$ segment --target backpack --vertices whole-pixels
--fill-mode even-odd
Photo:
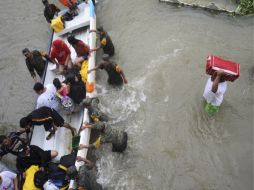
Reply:
[[[61,31],[65,28],[64,23],[61,16],[59,16],[56,18],[51,20],[51,26],[56,33]]]
[[[41,170],[37,171],[34,175],[34,185],[38,188],[43,188],[44,183],[48,180],[48,173],[44,171],[39,171]]]

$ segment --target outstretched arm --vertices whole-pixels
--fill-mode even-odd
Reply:
[[[85,164],[91,167],[95,166],[93,165],[95,164],[91,161],[83,157],[79,156],[78,155],[76,159],[79,163],[81,161],[85,162]]]
[[[123,79],[125,84],[129,83],[128,82],[125,76],[123,71],[120,71],[120,75],[121,75]]]
[[[98,69],[100,65],[98,65],[92,69],[88,70],[88,74],[93,71],[97,70]]]
[[[224,71],[222,70],[220,70],[216,72],[216,76],[213,82],[212,87],[212,92],[215,93],[216,93],[218,89],[218,85],[220,82],[221,76],[225,75],[224,74]]]
[[[14,190],[18,190],[18,177],[17,176],[13,179],[14,189]]]

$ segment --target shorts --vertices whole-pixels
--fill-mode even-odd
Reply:
[[[46,163],[51,161],[51,150],[46,150],[46,152],[45,150],[43,154],[45,158],[45,161]]]
[[[206,103],[205,107],[205,111],[210,114],[214,114],[218,112],[219,110],[219,106],[215,106],[210,103]]]
[[[120,152],[120,153],[124,151],[127,147],[128,136],[126,132],[124,132],[122,142],[121,144],[112,144],[112,152]]]

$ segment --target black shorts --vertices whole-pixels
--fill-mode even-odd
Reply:
[[[52,161],[51,160],[51,150],[46,150],[48,151],[44,151],[44,153],[43,153],[45,157],[45,161],[48,162]]]
[[[124,151],[127,147],[128,136],[126,132],[124,132],[122,142],[121,144],[112,144],[112,152],[119,152],[120,153]]]
[[[65,121],[64,120],[60,114],[53,109],[52,108],[52,113],[53,123],[58,127],[62,127],[63,126]]]

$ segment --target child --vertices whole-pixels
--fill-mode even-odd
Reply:
[[[67,96],[69,92],[69,86],[64,83],[61,83],[59,79],[57,78],[56,77],[53,81],[54,87],[55,85],[56,89],[57,94],[58,94],[62,96]]]

